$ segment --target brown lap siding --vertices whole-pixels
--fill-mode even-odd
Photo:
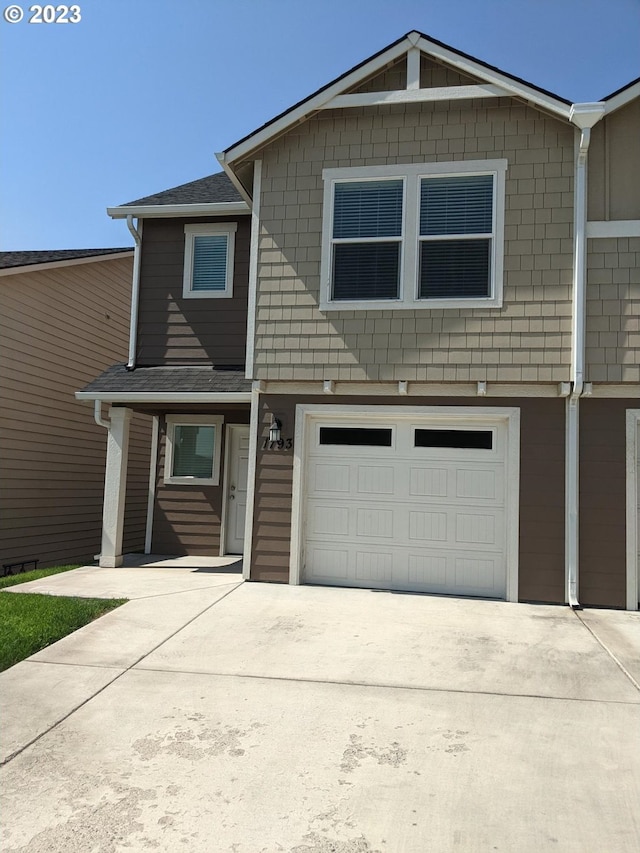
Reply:
[[[332,399],[332,405],[403,406],[441,406],[518,407],[521,413],[519,595],[521,600],[560,602],[564,600],[564,401],[560,399],[534,398],[513,399],[499,398],[417,398],[341,397]],[[296,403],[328,405],[326,398],[314,396],[263,395],[260,400],[260,414],[255,499],[251,579],[262,581],[288,582],[289,573],[293,451],[265,451],[261,449],[274,413],[281,420],[283,438],[293,437]]]
[[[626,573],[626,414],[627,408],[638,408],[638,400],[610,399],[586,399],[581,402],[580,415],[580,573],[579,596],[581,604],[614,607],[625,607]]]
[[[152,540],[152,552],[157,554],[203,556],[218,556],[220,547],[220,539],[226,432],[224,427],[222,437],[220,482],[218,486],[172,485],[164,484],[164,465],[166,446],[166,421],[163,415],[160,420],[156,485],[156,498],[154,508]],[[224,416],[224,425],[249,423],[249,408],[243,410],[190,409],[183,414],[215,414]]]

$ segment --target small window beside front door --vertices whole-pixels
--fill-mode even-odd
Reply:
[[[190,485],[218,485],[220,481],[221,434],[223,418],[219,416],[177,415],[167,417],[167,427],[164,482],[169,484]]]

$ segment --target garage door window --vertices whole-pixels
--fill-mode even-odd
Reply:
[[[383,428],[354,428],[332,427],[321,427],[319,431],[319,445],[359,446],[380,447],[392,447],[392,430]]]
[[[427,448],[485,449],[492,450],[494,433],[490,430],[452,430],[430,429],[414,429],[414,447]]]

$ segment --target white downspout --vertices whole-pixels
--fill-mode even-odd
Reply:
[[[579,528],[579,399],[584,392],[585,372],[586,294],[586,235],[587,213],[587,161],[591,129],[604,114],[605,105],[601,103],[573,104],[570,113],[570,119],[581,131],[576,153],[574,189],[574,240],[571,381],[572,391],[566,403],[565,525],[566,529],[565,550],[566,599],[571,608],[578,608]]]
[[[133,217],[130,213],[126,218],[127,226],[134,239],[135,243],[132,283],[129,348],[128,361],[126,367],[127,370],[134,370],[136,361],[137,333],[140,277],[141,245],[142,222],[138,219],[138,228],[134,227],[133,222]]]
[[[94,419],[96,424],[106,429],[110,429],[111,423],[109,420],[103,419],[101,414],[102,408],[102,404],[100,400],[94,400]]]

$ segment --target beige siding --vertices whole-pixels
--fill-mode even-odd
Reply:
[[[640,98],[631,103],[606,117],[593,128],[589,152],[588,183],[588,218],[595,221],[612,220],[640,220]]]
[[[183,299],[184,240],[184,220],[147,220],[144,225],[143,248],[141,271],[137,363],[141,366],[205,364],[222,365],[245,365],[249,246],[249,217],[235,217],[238,227],[235,239],[235,255],[233,297],[218,299],[203,298],[199,299]]]
[[[74,400],[74,394],[111,363],[126,359],[132,258],[127,258],[0,276],[0,563],[38,558],[42,565],[91,560],[100,549],[101,521],[106,441],[106,431],[94,423],[92,409]],[[149,419],[138,415],[132,423],[131,460],[128,484],[125,544],[129,550],[140,550],[144,543],[144,524],[139,524],[146,511],[149,455]]]
[[[588,240],[586,347],[587,380],[593,382],[640,383],[640,238],[600,239]]]
[[[573,128],[509,98],[323,112],[271,144],[263,152],[255,377],[259,379],[309,379],[455,381],[564,381],[569,379],[574,147]],[[322,168],[478,159],[506,158],[505,279],[503,308],[321,313],[318,307],[323,186]]]

